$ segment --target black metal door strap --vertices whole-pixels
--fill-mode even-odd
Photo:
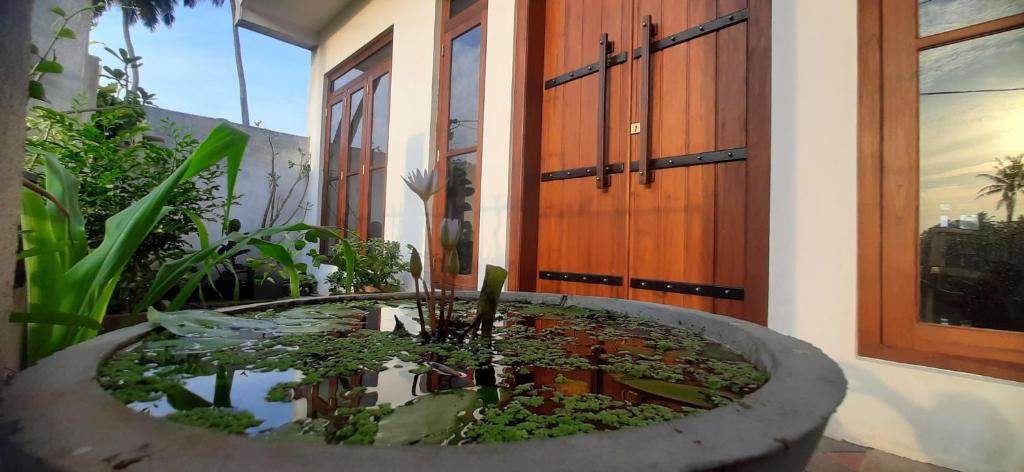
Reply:
[[[631,278],[630,281],[630,288],[676,293],[734,300],[744,300],[744,288],[713,285],[687,283],[685,282],[667,281]]]
[[[623,278],[618,276],[594,274],[569,273],[565,272],[539,271],[539,278],[545,280],[594,284],[602,285],[619,286],[623,285]]]
[[[748,16],[748,10],[744,9],[733,13],[717,18],[703,24],[687,29],[652,42],[650,48],[653,53],[694,39],[747,20]],[[544,84],[544,89],[549,89],[598,72],[600,65],[598,61],[546,80]],[[625,63],[628,56],[624,51],[617,54],[606,56],[606,67],[611,67]],[[634,48],[633,56],[639,58],[641,53],[641,48]]]
[[[650,169],[660,169],[701,165],[743,160],[747,159],[747,148],[742,148],[659,158],[651,160]],[[595,166],[571,169],[542,173],[541,182],[571,179],[596,176]],[[605,175],[618,174],[624,172],[624,165],[620,163],[605,165]],[[638,161],[631,161],[630,170],[636,173],[639,169]]]

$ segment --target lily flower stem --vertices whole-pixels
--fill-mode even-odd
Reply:
[[[414,283],[419,322],[420,326],[420,336],[422,337],[426,332],[426,328],[419,285],[419,279],[414,277]]]
[[[434,291],[433,268],[431,253],[431,245],[433,240],[432,235],[432,221],[431,221],[428,207],[428,203],[425,199],[424,204],[424,213],[426,225],[426,231],[425,258],[428,263],[427,272],[431,278],[430,290],[428,294],[429,298],[430,315],[433,334],[436,334],[437,328],[437,320],[435,306],[436,300]]]

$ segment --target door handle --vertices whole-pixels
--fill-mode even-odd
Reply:
[[[639,162],[639,174],[640,183],[646,185],[652,181],[650,165],[650,132],[651,112],[650,108],[651,96],[651,69],[652,65],[651,56],[651,45],[654,27],[651,16],[647,15],[643,18],[641,26],[642,30],[641,60],[641,89],[639,122],[640,126],[640,138],[638,158]]]
[[[608,119],[607,114],[607,96],[608,80],[607,76],[609,47],[608,34],[602,33],[599,40],[598,71],[598,103],[597,160],[595,168],[596,178],[596,185],[598,189],[605,189],[610,185],[606,174],[607,156],[607,137],[606,132]]]

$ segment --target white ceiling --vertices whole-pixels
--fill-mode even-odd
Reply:
[[[316,47],[319,33],[351,0],[237,0],[238,8],[236,22],[238,26],[258,32],[311,50]]]

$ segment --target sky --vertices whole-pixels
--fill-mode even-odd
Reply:
[[[160,24],[153,33],[139,23],[132,28],[131,33],[136,55],[142,56],[141,87],[156,95],[155,104],[166,109],[241,122],[241,117],[231,27],[231,15],[229,6],[216,7],[204,2],[194,9],[178,7],[175,23],[169,28]],[[311,55],[309,51],[251,31],[240,29],[240,38],[247,85],[250,121],[272,130],[301,135],[307,135],[307,112]],[[104,50],[105,46],[116,50],[124,46],[120,10],[116,8],[103,13],[91,35],[90,52],[107,65],[118,67],[120,63]]]
[[[922,231],[937,224],[941,225],[944,217],[951,222],[983,211],[999,220],[1006,220],[1006,209],[997,209],[999,196],[976,198],[978,191],[988,183],[979,173],[993,173],[996,159],[1024,153],[1024,60],[1024,28],[1009,31],[922,51],[919,56],[920,100],[920,201],[919,226]],[[928,4],[922,4],[921,23],[928,33],[943,31],[989,17],[993,6],[1005,6],[993,9],[1000,15],[1024,10],[1024,2],[1009,0],[964,1],[960,0],[930,0]],[[1015,219],[1024,213],[1024,198],[1018,197]],[[925,6],[936,5],[933,16]]]

